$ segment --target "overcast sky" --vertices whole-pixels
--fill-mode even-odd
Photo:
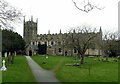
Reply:
[[[79,26],[84,24],[88,24],[95,27],[99,28],[101,26],[103,30],[116,31],[117,31],[118,27],[118,1],[120,0],[90,0],[90,2],[100,7],[106,7],[102,10],[94,9],[88,13],[86,13],[77,9],[73,3],[72,0],[5,0],[7,1],[13,6],[17,7],[18,9],[22,9],[22,11],[26,17],[26,20],[29,20],[33,15],[34,19],[35,22],[37,17],[38,19],[38,34],[47,34],[49,29],[50,31],[50,33],[58,33],[60,30],[60,28],[62,32],[67,32],[65,31],[71,27]],[[17,28],[14,30],[17,32],[22,35],[23,35],[23,28],[22,24],[18,24]],[[75,1],[79,1],[79,0],[75,0]],[[81,2],[85,0],[81,0]]]

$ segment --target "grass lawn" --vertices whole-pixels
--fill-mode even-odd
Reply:
[[[55,72],[56,76],[60,81],[65,82],[118,82],[118,63],[116,62],[104,62],[96,60],[95,62],[94,58],[85,58],[85,61],[86,63],[82,65],[78,66],[66,66],[65,64],[71,63],[75,63],[79,62],[79,59],[75,60],[75,58],[71,57],[55,56],[49,56],[48,60],[47,58],[46,60],[45,56],[33,56],[32,58],[42,67],[45,69],[50,70]],[[112,60],[111,57],[110,60]],[[46,63],[43,63],[44,62]]]
[[[6,63],[7,69],[7,71],[2,71],[2,82],[35,82],[35,79],[30,69],[26,59],[24,56],[15,56],[14,60],[14,64],[9,64],[8,66],[8,63]],[[5,59],[4,57],[3,59]],[[7,59],[5,60],[7,61]]]

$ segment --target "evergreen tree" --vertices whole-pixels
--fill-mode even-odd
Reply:
[[[17,33],[14,32],[10,30],[5,29],[3,30],[2,31],[2,54],[4,57],[4,53],[7,52],[8,53],[8,62],[11,62],[9,60],[12,59],[11,61],[13,64],[14,59],[14,55],[13,55],[15,51],[18,52],[19,51],[23,51],[25,47],[25,42],[22,37],[23,36],[21,36]],[[10,56],[9,54],[10,52]]]

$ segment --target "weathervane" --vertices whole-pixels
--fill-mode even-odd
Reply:
[[[77,1],[73,0],[72,1],[77,9],[81,10],[82,11],[87,13],[92,10],[96,8],[96,9],[101,10],[105,8],[105,7],[100,8],[92,4],[91,4],[89,0],[85,0],[81,2],[79,1],[81,0],[75,0]]]

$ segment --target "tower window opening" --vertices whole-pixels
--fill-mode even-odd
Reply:
[[[33,42],[33,45],[35,45],[35,42]]]
[[[74,53],[77,53],[77,51],[78,50],[74,49]]]
[[[59,52],[63,51],[61,49],[61,48],[59,48]]]
[[[51,45],[54,45],[53,41],[52,40]]]

